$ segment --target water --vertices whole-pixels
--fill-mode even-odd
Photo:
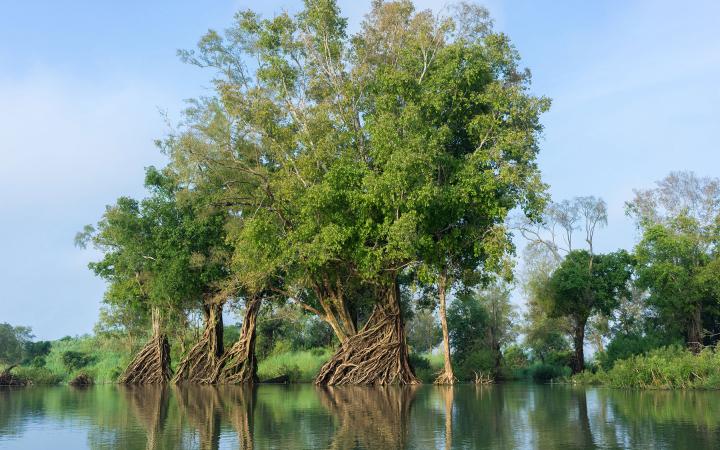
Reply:
[[[651,392],[520,384],[485,386],[461,385],[453,387],[377,388],[361,387],[321,388],[310,385],[242,387],[144,387],[100,386],[84,389],[65,387],[0,389],[0,449],[236,449],[240,448],[311,449],[335,448],[340,449],[446,448],[529,449],[701,449],[720,448],[720,392]]]

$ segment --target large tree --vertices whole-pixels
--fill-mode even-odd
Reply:
[[[618,304],[623,296],[629,295],[629,283],[632,272],[633,259],[625,250],[604,254],[593,254],[585,250],[576,250],[570,252],[550,277],[546,285],[547,306],[551,316],[561,316],[568,317],[572,320],[574,350],[575,354],[573,371],[577,373],[584,370],[584,347],[586,326],[589,318],[597,313],[609,315]]]
[[[535,162],[540,115],[550,102],[528,94],[529,74],[517,68],[519,57],[506,36],[488,30],[485,10],[465,6],[457,17],[438,17],[427,11],[416,12],[411,2],[375,2],[357,35],[349,36],[334,0],[308,0],[300,14],[263,19],[251,12],[239,13],[232,28],[223,36],[211,31],[203,38],[197,51],[182,53],[188,61],[216,69],[217,99],[199,103],[192,117],[202,126],[189,126],[168,148],[178,170],[196,179],[220,178],[223,194],[217,199],[236,213],[234,266],[246,290],[273,289],[327,320],[343,345],[318,375],[318,383],[417,383],[408,361],[400,302],[400,275],[409,268],[420,265],[438,274],[447,266],[491,270],[512,245],[502,225],[508,212],[519,205],[530,214],[538,208],[543,188]],[[369,300],[373,311],[361,330],[355,312]],[[207,125],[218,131],[208,138]]]
[[[708,340],[704,335],[712,335],[718,332],[718,309],[720,298],[720,259],[718,255],[720,240],[720,179],[700,178],[691,172],[673,172],[661,181],[652,189],[636,191],[635,199],[627,205],[629,214],[635,218],[642,233],[642,238],[636,248],[638,263],[638,285],[648,292],[648,301],[658,312],[662,321],[670,330],[681,328],[688,346],[694,351],[699,351]]]

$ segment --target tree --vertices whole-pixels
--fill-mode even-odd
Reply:
[[[648,291],[648,304],[656,308],[663,322],[673,328],[684,328],[685,342],[693,351],[698,352],[706,341],[704,335],[718,333],[718,302],[720,298],[720,261],[718,257],[720,238],[720,179],[700,178],[690,172],[673,172],[658,183],[655,189],[636,191],[634,200],[626,205],[628,214],[634,217],[642,233],[642,238],[636,248],[638,263],[638,286]]]
[[[103,253],[103,259],[90,265],[91,270],[109,282],[104,299],[109,306],[122,310],[128,310],[139,316],[150,320],[152,327],[152,338],[131,363],[121,378],[124,383],[164,383],[171,376],[168,338],[163,329],[172,318],[184,315],[188,310],[201,309],[205,316],[205,333],[201,342],[192,349],[178,367],[177,380],[193,379],[199,382],[222,354],[222,311],[223,296],[222,283],[226,278],[226,262],[229,250],[224,241],[225,212],[207,208],[200,196],[182,188],[170,170],[162,172],[150,166],[147,171],[145,184],[151,194],[141,202],[124,197],[108,208],[96,228],[89,226],[75,238],[80,245],[91,243]]]
[[[487,343],[494,355],[494,372],[498,373],[500,368],[502,356],[502,348],[514,341],[516,334],[515,319],[516,315],[513,306],[510,301],[510,288],[501,284],[496,282],[477,294],[477,299],[486,311],[488,316],[487,331]]]
[[[23,358],[25,345],[30,342],[33,336],[32,331],[29,327],[17,326],[13,326],[7,323],[0,323],[0,362],[10,365],[20,363]]]
[[[407,337],[409,346],[414,352],[421,353],[429,352],[439,344],[442,340],[442,331],[433,312],[427,309],[418,309],[411,317],[408,322],[408,330]]]
[[[191,126],[167,147],[179,172],[194,180],[218,179],[222,189],[217,199],[231,209],[238,222],[233,233],[235,271],[247,291],[273,289],[330,323],[343,345],[318,375],[318,384],[418,382],[408,361],[400,299],[400,276],[411,267],[422,265],[432,273],[448,262],[438,255],[449,253],[453,266],[493,270],[497,259],[512,247],[503,225],[507,212],[519,205],[529,213],[537,209],[543,188],[535,162],[540,115],[550,102],[528,94],[529,74],[517,68],[519,57],[506,36],[495,32],[480,33],[488,20],[478,9],[478,15],[467,14],[457,27],[451,17],[436,17],[427,11],[416,12],[410,2],[376,2],[357,35],[350,37],[334,0],[308,0],[300,14],[263,19],[251,12],[240,12],[232,29],[223,36],[211,31],[203,38],[197,51],[181,53],[187,61],[216,70],[217,99],[197,103]],[[367,302],[373,311],[361,329],[356,313]]]
[[[557,317],[564,316],[572,319],[575,357],[573,371],[577,373],[584,370],[584,351],[585,329],[589,318],[595,313],[610,314],[623,296],[629,295],[628,286],[632,272],[633,259],[624,249],[613,253],[595,255],[585,250],[574,250],[569,253],[549,278],[546,289],[549,315]]]

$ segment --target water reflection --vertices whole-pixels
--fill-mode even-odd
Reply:
[[[367,387],[263,386],[257,387],[225,386],[140,387],[100,386],[82,390],[63,387],[0,390],[0,448],[36,449],[53,448],[126,449],[256,449],[267,448],[295,449],[316,448],[355,449],[397,448],[590,449],[720,448],[720,392],[650,392],[509,384],[496,386],[412,387],[371,388]]]

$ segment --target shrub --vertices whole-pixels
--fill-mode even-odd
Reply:
[[[665,389],[720,389],[720,354],[717,349],[707,348],[697,355],[680,346],[669,346],[650,351],[645,355],[638,355],[617,361],[609,371],[599,371],[595,374],[582,373],[572,378],[574,382],[585,384],[598,383],[620,388]]]
[[[495,369],[495,361],[496,355],[494,351],[486,348],[479,349],[476,349],[464,355],[464,359],[456,363],[454,367],[455,376],[461,381],[469,381],[474,380],[476,371],[478,373],[493,373]]]
[[[529,367],[528,372],[529,376],[536,382],[547,382],[556,379],[570,376],[572,370],[567,366],[561,366],[538,362]]]
[[[62,354],[62,361],[64,366],[70,371],[74,371],[85,367],[93,362],[93,358],[89,355],[81,352],[75,351],[67,351]]]
[[[60,383],[62,381],[62,377],[55,374],[45,367],[34,367],[22,366],[14,369],[14,374],[18,377],[24,380],[30,384],[39,385],[51,385]]]

